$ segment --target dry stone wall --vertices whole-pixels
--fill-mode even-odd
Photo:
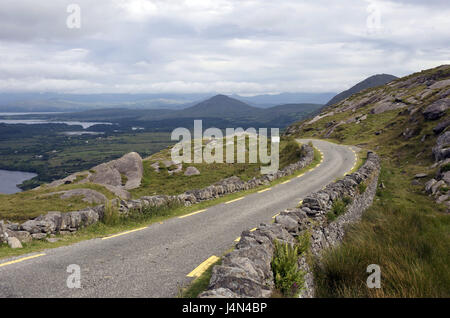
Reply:
[[[118,200],[119,204],[119,212],[125,215],[132,211],[138,211],[142,212],[145,208],[156,208],[177,204],[187,206],[203,201],[217,198],[229,194],[250,189],[269,184],[272,181],[282,177],[288,176],[301,169],[309,165],[314,160],[314,149],[308,145],[302,145],[305,154],[303,158],[297,162],[289,165],[273,174],[269,174],[258,178],[254,178],[246,182],[235,176],[222,180],[214,184],[202,189],[188,191],[179,195],[171,196],[165,195],[145,196],[135,200]],[[27,242],[33,239],[42,239],[54,234],[63,234],[75,232],[80,228],[91,225],[102,219],[105,212],[105,205],[100,205],[95,207],[82,210],[64,213],[58,212],[49,212],[34,219],[26,221],[22,224],[0,221],[0,243],[6,243],[9,237],[16,237],[22,242]]]
[[[307,231],[311,234],[311,241],[310,252],[318,257],[324,249],[335,245],[342,241],[348,224],[358,221],[366,209],[371,205],[376,192],[380,167],[380,159],[374,152],[368,152],[368,156],[366,161],[357,172],[353,173],[317,192],[311,194],[304,199],[301,207],[283,211],[275,219],[275,224],[262,224],[254,231],[244,231],[234,250],[223,257],[222,264],[213,268],[212,275],[208,289],[199,296],[203,298],[223,297],[228,298],[253,297],[269,297],[274,287],[273,276],[271,265],[275,240],[292,244],[296,241],[296,236],[300,235]],[[305,271],[305,288],[301,297],[314,297],[314,283],[312,274],[305,257],[300,257],[298,266]],[[352,201],[347,207],[346,212],[332,222],[328,222],[327,215],[332,209],[333,203],[345,197],[351,197]],[[362,184],[366,186],[357,186]]]

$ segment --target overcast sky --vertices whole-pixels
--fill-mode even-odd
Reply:
[[[288,0],[94,0],[0,0],[0,92],[16,92],[115,93],[210,92],[252,94],[284,92],[321,92],[340,91],[373,74],[386,73],[401,76],[450,62],[450,6],[448,0],[414,1],[316,0],[312,1]],[[69,28],[67,6],[74,3],[81,8],[81,28]]]

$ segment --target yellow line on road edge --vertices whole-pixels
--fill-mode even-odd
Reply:
[[[142,228],[136,229],[124,232],[114,235],[108,236],[101,239],[104,240],[105,240],[113,238],[127,234],[138,231],[146,229],[148,227],[144,227]]]
[[[278,213],[271,218],[275,218],[279,215],[281,214],[279,213]]]
[[[41,254],[34,255],[32,256],[26,257],[11,261],[3,263],[0,264],[0,268],[1,267],[9,265],[14,264],[27,260],[32,259],[46,255],[47,254],[43,253]]]
[[[235,242],[239,242],[241,239],[241,237],[238,237],[238,238],[233,241]]]
[[[253,232],[257,230],[257,228],[254,228],[249,231],[252,232]]]
[[[238,198],[230,201],[225,202],[225,204],[229,204],[243,199],[246,197],[240,197],[242,198]]]
[[[189,214],[184,215],[177,218],[181,218],[179,219],[183,218],[197,214],[201,213],[206,211],[206,209],[201,210],[197,211],[196,211]]]
[[[285,184],[290,182],[292,180],[288,180],[286,181],[285,181],[279,184]]]
[[[219,257],[213,255],[213,256],[210,257],[202,263],[200,265],[187,275],[187,277],[199,277],[213,264],[219,260]]]
[[[258,193],[262,193],[270,190],[273,188],[269,188],[262,190],[258,191]]]

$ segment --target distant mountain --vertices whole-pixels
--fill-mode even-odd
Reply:
[[[70,112],[92,110],[118,108],[141,109],[170,109],[174,110],[186,108],[197,104],[218,94],[216,93],[179,93],[151,94],[68,94],[50,93],[0,93],[0,112],[46,112],[50,111],[57,112]],[[274,95],[259,95],[250,97],[246,97],[237,95],[230,95],[234,98],[251,106],[255,106],[261,108],[266,108],[278,105],[285,104],[311,103],[324,104],[336,93],[283,93]]]
[[[285,104],[303,104],[307,103],[316,104],[324,104],[337,94],[334,92],[326,92],[324,93],[291,93],[269,94],[260,95],[252,96],[242,96],[234,94],[230,97],[240,100],[253,106],[264,108]]]
[[[321,104],[290,104],[282,105],[266,108],[260,108],[251,106],[239,100],[223,95],[217,95],[209,99],[191,107],[176,111],[170,113],[166,118],[196,118],[200,119],[207,118],[219,118],[236,122],[244,122],[271,125],[278,127],[283,127],[295,121],[295,118],[301,118],[309,114],[322,106]]]
[[[270,128],[277,127],[282,129],[288,125],[305,117],[320,108],[323,104],[292,104],[280,105],[268,108],[260,108],[249,105],[243,102],[225,95],[216,95],[206,100],[189,107],[180,110],[162,109],[135,109],[119,108],[101,109],[69,113],[34,115],[29,115],[25,118],[34,118],[56,120],[73,120],[96,121],[118,123],[121,128],[128,129],[131,127],[144,127],[148,130],[168,131],[178,127],[185,127],[190,128],[193,124],[194,119],[204,119],[204,126],[221,128],[234,127],[266,127]],[[109,127],[112,129],[117,129],[117,127]]]
[[[384,85],[398,78],[395,76],[387,74],[377,74],[366,79],[360,82],[349,89],[342,92],[335,96],[330,100],[328,102],[325,106],[329,106],[338,103],[356,93],[358,93],[366,89],[370,88]]]
[[[179,109],[191,106],[199,101],[212,96],[212,94],[68,94],[46,93],[0,93],[0,112],[36,112],[59,111],[80,111],[110,108],[154,109]]]
[[[171,113],[170,117],[192,117],[203,118],[207,117],[230,118],[240,118],[243,116],[256,116],[264,111],[260,108],[254,107],[236,99],[223,95],[218,95],[190,107]]]

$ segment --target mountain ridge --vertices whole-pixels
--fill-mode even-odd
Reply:
[[[356,84],[350,88],[340,93],[335,96],[325,104],[325,107],[335,104],[347,98],[356,93],[358,93],[366,89],[375,87],[383,85],[388,83],[399,78],[389,74],[377,74],[372,76],[371,76]]]

